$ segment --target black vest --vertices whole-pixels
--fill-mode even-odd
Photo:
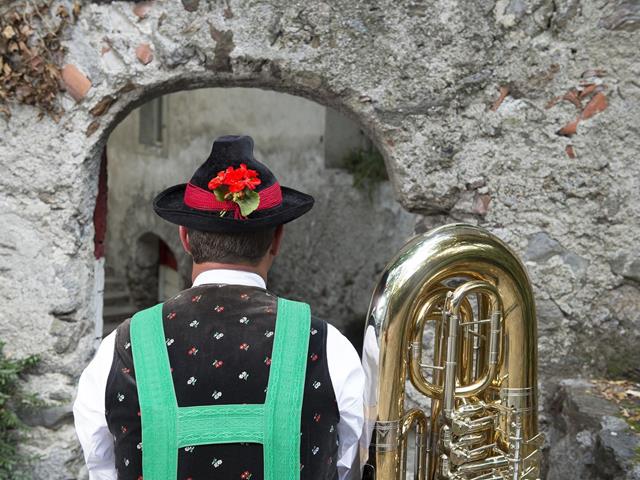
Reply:
[[[180,407],[203,405],[264,403],[268,379],[276,316],[277,298],[260,288],[234,285],[202,285],[182,292],[163,305],[164,329],[177,400]],[[338,445],[337,428],[339,413],[326,359],[327,324],[312,317],[301,424],[301,480],[337,479],[336,465]],[[115,442],[115,460],[119,480],[140,480],[142,476],[141,430],[138,399],[130,343],[128,319],[117,328],[114,357],[107,383],[105,402],[107,423]],[[261,480],[263,476],[262,445],[246,443],[196,446],[179,449],[178,480],[205,480],[216,479]]]

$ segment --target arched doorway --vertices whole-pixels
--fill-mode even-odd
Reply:
[[[182,251],[175,226],[157,218],[151,207],[153,197],[167,186],[186,181],[208,155],[214,138],[224,134],[249,134],[255,139],[255,156],[270,167],[282,183],[312,194],[317,199],[314,209],[306,216],[286,226],[283,250],[270,275],[268,288],[280,295],[309,302],[316,315],[326,319],[347,334],[356,346],[360,345],[366,310],[374,284],[385,263],[414,231],[415,218],[395,201],[382,156],[359,125],[336,110],[297,96],[251,88],[211,88],[176,93],[154,98],[134,111],[118,125],[108,140],[109,197],[106,247],[107,275],[117,273],[125,280],[134,305],[140,308],[154,304],[160,297],[149,296],[168,281],[166,290],[189,287],[190,259]],[[173,270],[161,261],[163,251],[174,253]],[[136,237],[139,231],[157,232]]]
[[[121,322],[132,315],[138,310],[152,306],[173,296],[186,287],[185,282],[178,271],[177,259],[173,251],[162,238],[152,232],[147,232],[137,237],[132,254],[125,259],[107,256],[105,270],[104,302],[103,313],[103,335],[109,334]]]

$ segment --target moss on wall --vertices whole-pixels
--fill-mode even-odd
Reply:
[[[26,426],[20,419],[17,412],[26,409],[37,408],[40,404],[37,398],[32,395],[25,394],[20,387],[21,375],[38,363],[38,356],[31,356],[18,360],[6,357],[3,350],[4,343],[0,342],[0,479],[25,479],[29,478],[21,468],[31,460],[23,458],[18,454],[18,444],[22,438]]]

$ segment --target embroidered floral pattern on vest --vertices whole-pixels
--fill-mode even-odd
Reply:
[[[163,313],[166,340],[177,399],[180,406],[252,403],[264,403],[274,337],[277,298],[256,287],[206,285],[190,289],[165,303]],[[326,323],[313,319],[310,334],[301,429],[301,480],[337,479],[336,460],[338,442],[336,426],[339,419],[336,401],[326,362]],[[107,387],[106,400],[108,426],[115,439],[116,466],[119,480],[139,480],[142,474],[141,430],[134,369],[129,340],[129,321],[118,327],[115,356]],[[178,460],[178,480],[214,478],[262,480],[262,445],[246,444],[205,445],[180,449]]]

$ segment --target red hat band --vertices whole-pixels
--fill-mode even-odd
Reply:
[[[188,183],[184,194],[184,203],[188,206],[195,209],[205,211],[234,211],[234,219],[244,219],[240,212],[240,208],[238,204],[232,201],[219,201],[213,192],[204,189],[190,183]],[[257,192],[260,198],[259,204],[256,210],[264,210],[276,207],[282,204],[282,192],[278,182]]]

